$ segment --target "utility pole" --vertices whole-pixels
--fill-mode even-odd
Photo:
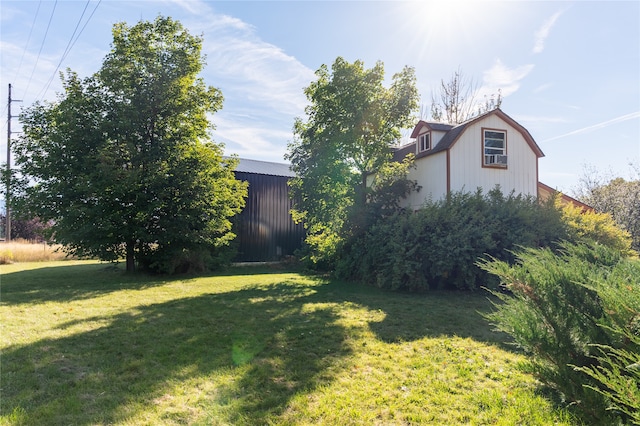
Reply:
[[[6,194],[5,198],[6,208],[6,213],[5,241],[11,241],[11,212],[10,208],[11,170],[11,133],[12,135],[11,126],[11,119],[13,118],[11,114],[11,102],[21,102],[21,100],[16,100],[12,99],[11,94],[12,85],[8,83],[8,107],[7,130],[7,150],[6,173]]]

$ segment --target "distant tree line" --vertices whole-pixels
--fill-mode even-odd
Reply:
[[[575,190],[575,196],[584,203],[593,207],[596,211],[609,214],[617,224],[631,235],[633,248],[640,253],[640,164],[631,164],[630,167],[632,171],[631,178],[625,179],[619,176],[615,177],[606,175],[592,167],[586,166],[578,186]]]

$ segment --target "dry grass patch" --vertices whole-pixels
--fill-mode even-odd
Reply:
[[[33,243],[23,240],[7,241],[0,242],[0,264],[10,264],[16,262],[31,262],[54,261],[65,260],[68,256],[61,250],[62,246],[58,245],[52,245],[45,243]]]

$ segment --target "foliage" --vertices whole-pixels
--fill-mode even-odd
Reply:
[[[361,223],[351,213],[361,214],[367,199],[367,177],[376,172],[390,160],[390,146],[400,138],[400,129],[408,126],[417,107],[418,96],[414,70],[409,67],[394,75],[389,88],[383,87],[384,69],[382,62],[377,62],[373,68],[365,69],[361,61],[350,63],[339,57],[335,60],[330,71],[325,64],[316,71],[317,80],[311,83],[304,91],[310,104],[306,109],[307,121],[297,118],[294,125],[294,140],[289,144],[287,156],[296,175],[291,184],[293,200],[299,200],[292,213],[294,220],[304,222],[308,236],[306,241],[311,250],[310,259],[315,262],[331,262],[341,244],[350,234],[359,232]]]
[[[566,226],[569,240],[574,241],[592,240],[609,247],[619,250],[625,255],[631,255],[635,253],[631,248],[632,242],[630,234],[626,231],[620,228],[613,219],[610,214],[591,211],[585,211],[580,207],[575,206],[571,204],[562,204],[559,197],[555,197],[556,207],[562,211],[562,219]]]
[[[560,240],[596,242],[632,255],[627,234],[618,228],[608,215],[580,210],[572,205],[561,204],[558,196],[543,203],[532,197],[512,194],[505,196],[498,187],[485,194],[479,188],[474,194],[462,191],[450,194],[446,199],[426,202],[417,212],[402,211],[392,202],[386,210],[374,202],[370,204],[368,227],[366,231],[347,240],[339,251],[336,272],[339,276],[394,290],[420,291],[437,288],[449,288],[467,290],[477,289],[481,285],[492,287],[496,284],[490,275],[477,267],[476,262],[486,255],[511,263],[515,260],[514,251],[521,247],[550,247],[555,249]]]
[[[610,214],[617,225],[630,234],[632,241],[632,248],[640,252],[640,165],[635,166],[635,176],[629,180],[619,177],[607,179],[593,169],[586,169],[580,181],[580,185],[576,195],[580,200],[594,208],[598,212]]]
[[[500,330],[509,333],[514,339],[516,344],[532,355],[532,370],[540,380],[555,392],[559,399],[572,406],[586,420],[603,424],[613,424],[617,416],[630,421],[629,413],[638,411],[638,375],[627,362],[636,361],[639,350],[640,284],[640,262],[623,256],[618,250],[596,243],[564,244],[558,255],[548,249],[526,249],[519,252],[516,265],[494,259],[479,264],[483,269],[499,277],[510,293],[495,293],[504,302],[496,305],[496,310],[487,316]]]
[[[232,236],[229,217],[239,212],[244,205],[246,185],[234,179],[235,160],[222,160],[222,147],[210,141],[208,115],[221,109],[222,96],[219,90],[205,85],[197,76],[204,64],[201,54],[201,38],[192,36],[177,21],[159,16],[154,22],[141,22],[131,28],[123,23],[114,25],[112,49],[95,75],[84,79],[69,71],[63,79],[64,93],[56,103],[32,105],[21,116],[25,132],[13,147],[21,180],[15,203],[23,215],[52,222],[51,233],[70,253],[80,256],[93,256],[110,261],[126,257],[127,270],[133,270],[136,263],[159,272],[174,272],[195,256],[197,268],[211,255],[216,258]]]
[[[431,114],[431,118],[436,121],[454,124],[460,124],[476,116],[500,107],[502,103],[502,97],[499,89],[497,96],[493,95],[486,97],[484,103],[480,103],[476,101],[477,89],[472,80],[467,80],[459,68],[452,75],[450,80],[446,83],[442,79],[439,91],[436,97],[432,92]]]
[[[223,274],[184,278],[122,273],[122,269],[90,261],[3,265],[0,346],[2,353],[2,397],[0,401],[0,424],[5,425],[340,425],[473,424],[546,426],[575,424],[565,411],[556,409],[538,390],[533,376],[516,369],[526,358],[504,347],[506,335],[494,332],[480,314],[492,308],[485,294],[438,292],[420,296],[399,294],[301,274],[281,267],[231,268]]]
[[[429,201],[416,212],[399,212],[387,217],[382,217],[364,234],[347,245],[341,254],[337,270],[338,275],[389,289],[418,291],[436,288],[475,289],[486,283],[487,275],[475,265],[478,258],[486,254],[505,260],[512,260],[513,256],[510,251],[519,246],[548,246],[564,234],[564,227],[560,219],[560,214],[552,204],[541,205],[535,199],[512,194],[504,196],[498,187],[486,194],[479,189],[474,193],[459,192],[451,193],[445,200]]]
[[[18,239],[22,240],[42,242],[44,238],[45,231],[50,225],[42,222],[39,218],[21,219],[12,218],[11,223],[11,239],[14,240]],[[6,222],[6,215],[0,212],[0,226],[4,229]]]
[[[607,346],[596,345],[600,353],[596,355],[597,365],[576,368],[597,381],[598,385],[589,388],[605,396],[609,402],[609,409],[623,413],[630,422],[636,425],[640,425],[640,353],[622,349],[618,349]],[[636,348],[640,348],[640,339],[637,335],[627,334],[627,338],[633,342]]]
[[[404,158],[402,162],[389,161],[381,166],[376,173],[372,175],[369,185],[369,189],[366,210],[370,216],[367,222],[368,224],[380,218],[394,213],[402,209],[400,204],[401,200],[407,197],[410,193],[421,189],[417,182],[407,178],[410,169],[415,168],[414,158],[415,154],[409,154]]]

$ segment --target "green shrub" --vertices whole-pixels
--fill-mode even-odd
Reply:
[[[625,255],[631,255],[636,253],[632,249],[632,241],[631,234],[618,226],[609,213],[600,213],[593,211],[585,211],[581,208],[570,204],[562,205],[557,197],[555,203],[556,207],[562,212],[562,219],[565,224],[569,239],[573,241],[578,241],[591,240],[621,251]]]
[[[382,217],[365,232],[346,244],[340,254],[336,272],[343,278],[355,279],[387,289],[417,291],[438,288],[448,288],[471,290],[487,284],[489,276],[476,265],[477,259],[487,254],[503,260],[512,260],[513,255],[510,251],[519,246],[546,246],[567,233],[560,219],[560,212],[551,204],[542,205],[532,198],[514,195],[504,196],[497,187],[485,195],[479,189],[475,193],[459,192],[450,194],[446,199],[427,203],[417,212],[400,211],[388,217]]]
[[[607,346],[595,345],[601,354],[596,357],[597,365],[581,367],[576,367],[576,371],[582,372],[598,382],[597,386],[585,385],[602,395],[609,401],[608,410],[620,412],[631,424],[640,425],[640,353],[622,349],[618,349]],[[625,335],[638,347],[640,347],[640,338],[635,335]]]
[[[501,330],[511,335],[517,345],[531,355],[531,368],[540,381],[552,389],[560,401],[572,406],[586,421],[604,424],[612,424],[620,419],[630,421],[630,413],[638,411],[638,373],[629,365],[638,361],[640,330],[640,262],[623,256],[620,251],[595,243],[572,244],[564,243],[557,254],[548,249],[524,249],[518,254],[516,263],[512,265],[497,259],[480,262],[479,267],[497,276],[510,292],[504,293],[494,292],[502,301],[487,318]]]

